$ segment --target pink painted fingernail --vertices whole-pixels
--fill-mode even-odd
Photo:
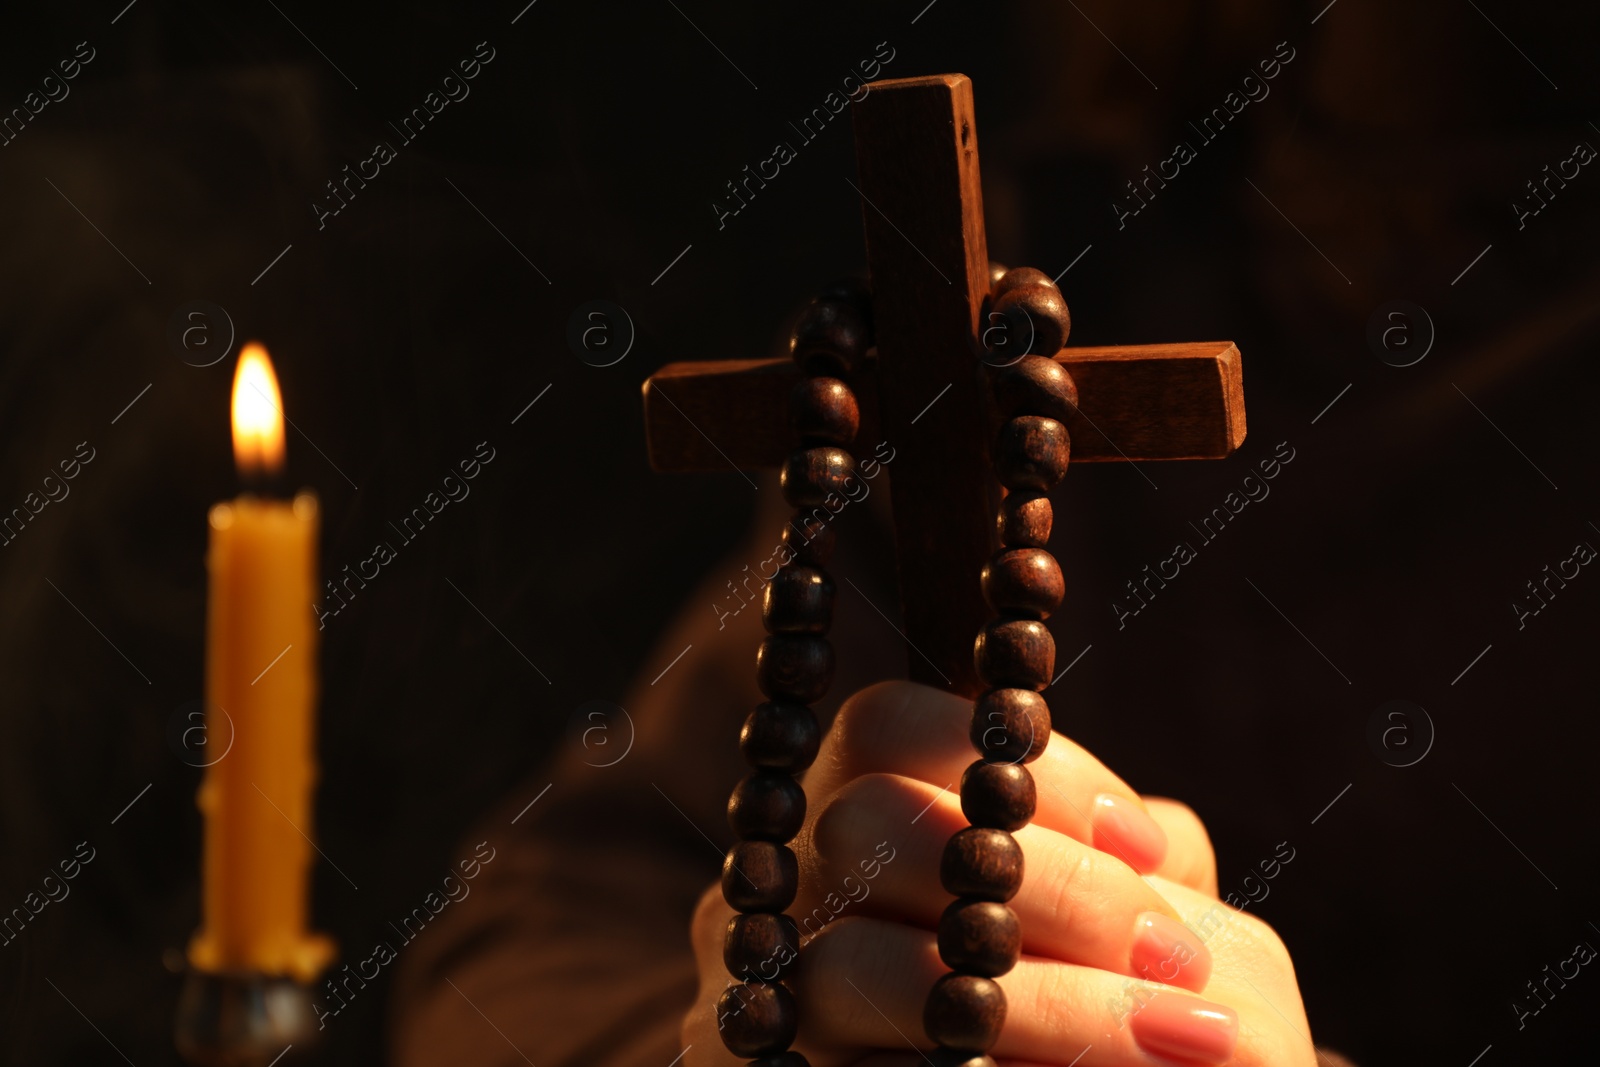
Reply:
[[[1148,1053],[1186,1063],[1223,1064],[1232,1057],[1237,1038],[1238,1022],[1236,1014],[1229,1008],[1202,999],[1181,994],[1158,993],[1133,1015],[1130,1025],[1135,1042]]]
[[[1199,992],[1204,989],[1212,969],[1212,957],[1202,942],[1184,925],[1171,917],[1158,913],[1148,912],[1137,919],[1131,955],[1131,969],[1135,976],[1149,981],[1178,986]]]
[[[1158,868],[1166,855],[1167,841],[1165,833],[1137,802],[1114,794],[1100,794],[1094,800],[1092,820],[1092,844],[1096,849],[1119,857],[1141,873],[1150,873]]]

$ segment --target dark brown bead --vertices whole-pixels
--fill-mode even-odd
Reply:
[[[937,942],[941,958],[951,969],[996,978],[1012,970],[1019,958],[1021,949],[1021,931],[1018,917],[1006,904],[965,898],[952,902],[944,911],[939,922]]]
[[[948,1048],[982,1052],[990,1049],[998,1040],[1005,1021],[1007,1004],[1004,992],[993,980],[982,976],[951,973],[940,978],[929,993],[924,1009],[924,1030],[929,1038]]]
[[[857,277],[847,277],[831,283],[818,294],[818,299],[843,301],[853,306],[867,321],[871,326],[872,295],[870,287],[864,279]]]
[[[804,565],[824,567],[830,562],[836,543],[836,529],[832,522],[832,514],[824,508],[819,507],[809,510],[797,511],[783,530],[782,541],[794,555],[793,561]]]
[[[985,624],[975,643],[975,663],[978,675],[989,686],[1041,690],[1052,681],[1055,651],[1053,639],[1043,623],[1035,619],[999,618]]]
[[[1028,824],[1035,812],[1037,801],[1036,786],[1033,777],[1024,765],[1009,763],[994,763],[980,760],[967,767],[960,782],[960,799],[962,811],[973,826],[1014,831]]]
[[[1003,292],[994,297],[991,307],[992,313],[999,316],[1006,325],[1008,341],[1014,355],[1026,353],[1052,357],[1061,349],[1070,331],[1070,312],[1058,289],[1047,279],[1042,283],[1005,288],[1002,282]]]
[[[996,1060],[983,1053],[938,1047],[927,1054],[927,1061],[931,1067],[997,1067]]]
[[[730,974],[743,981],[775,981],[792,969],[799,953],[799,934],[795,921],[786,915],[760,913],[747,915],[737,915],[730,920],[725,935],[723,951],[724,964]]]
[[[1064,579],[1058,563],[1049,552],[1041,548],[1012,548],[999,551],[984,567],[981,577],[983,592],[988,602],[996,611],[1010,612],[1044,619],[1059,606],[1064,596]]]
[[[825,694],[832,679],[835,663],[832,646],[826,638],[812,635],[774,634],[765,638],[757,652],[757,679],[761,690],[770,700],[812,704]]]
[[[1000,283],[1002,279],[1009,270],[1006,266],[996,261],[990,260],[988,267],[991,293]]]
[[[1002,416],[1007,419],[1020,415],[1044,416],[1066,423],[1076,412],[1078,393],[1072,377],[1056,359],[1047,356],[1029,355],[995,373],[993,388],[996,402]]]
[[[730,827],[743,839],[772,841],[782,843],[791,840],[803,824],[806,811],[806,799],[804,791],[791,775],[778,772],[758,771],[746,776],[734,789],[727,804],[727,815]]]
[[[749,1061],[746,1067],[811,1067],[810,1062],[804,1055],[792,1050],[764,1057]]]
[[[1051,502],[1044,494],[1032,491],[1019,491],[1008,494],[1001,503],[997,519],[997,532],[1003,545],[1014,547],[1047,547],[1053,523],[1053,510]]]
[[[855,301],[823,298],[812,301],[802,313],[791,336],[791,354],[805,373],[846,376],[858,367],[871,344],[870,323]]]
[[[798,1013],[792,994],[782,984],[755,982],[728,986],[719,997],[716,1008],[720,1032],[725,1046],[736,1055],[750,1057],[774,1055],[783,1051],[792,1043],[797,1033]]]
[[[1030,286],[1044,284],[1055,284],[1047,274],[1035,268],[1027,267],[1020,267],[1002,272],[1001,277],[993,281],[992,294],[996,299],[1013,290]],[[996,265],[991,260],[991,272]]]
[[[940,868],[941,884],[951,895],[1001,902],[1009,901],[1019,889],[1023,879],[1024,865],[1022,850],[1009,832],[992,828],[968,827],[952,836],[943,853]]]
[[[1053,419],[1036,416],[1020,416],[1008,420],[1003,426],[996,451],[995,466],[1000,481],[1007,489],[1047,491],[1055,487],[1066,472],[1069,460],[1069,439],[1065,425]]]
[[[746,760],[751,766],[797,775],[810,766],[816,757],[822,733],[814,713],[803,704],[767,702],[759,705],[748,716],[741,731],[740,748]]]
[[[795,855],[787,846],[764,841],[740,841],[730,848],[725,858],[722,874],[722,885],[725,901],[737,911],[748,913],[761,912],[782,913],[794,901],[798,885],[798,867]]]
[[[976,701],[971,727],[971,741],[982,757],[992,762],[1027,763],[1037,758],[1047,748],[1052,728],[1050,710],[1044,698],[1037,691],[1015,688],[996,688],[986,692]]]
[[[810,443],[849,446],[855,439],[859,426],[859,408],[853,392],[843,381],[829,377],[811,377],[800,380],[790,394],[789,407],[791,420],[800,437]]]
[[[785,500],[794,508],[815,508],[823,505],[831,496],[837,500],[844,500],[843,490],[846,479],[854,476],[856,468],[852,455],[842,449],[830,445],[794,451],[781,470],[780,483]]]
[[[791,564],[780,569],[767,585],[763,594],[763,621],[769,633],[826,633],[831,623],[835,586],[830,576],[820,568]]]

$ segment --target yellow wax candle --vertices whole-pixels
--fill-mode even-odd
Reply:
[[[209,523],[206,691],[208,745],[221,756],[207,767],[197,802],[205,817],[203,917],[188,952],[192,966],[207,973],[248,972],[312,981],[332,956],[332,942],[307,930],[308,886],[312,847],[312,792],[316,777],[314,746],[317,635],[312,607],[315,594],[318,511],[316,495],[304,491],[290,501],[244,495],[211,508]],[[284,423],[276,380],[264,348],[252,343],[241,351],[234,382],[232,408],[235,459],[242,477],[263,478],[283,470]]]

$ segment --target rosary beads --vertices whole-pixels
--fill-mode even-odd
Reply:
[[[1063,573],[1047,548],[1053,513],[1047,496],[1067,471],[1069,444],[1065,423],[1078,398],[1071,378],[1054,358],[1071,328],[1067,308],[1053,282],[1039,270],[993,268],[990,316],[1004,327],[986,354],[997,410],[1004,421],[993,452],[996,477],[1007,492],[996,516],[999,548],[982,570],[982,592],[998,616],[985,624],[975,643],[975,667],[986,689],[975,702],[970,737],[979,757],[962,775],[959,801],[970,825],[949,840],[940,864],[941,885],[956,898],[940,918],[937,940],[940,957],[952,970],[936,981],[924,1005],[924,1031],[937,1045],[934,1067],[994,1067],[988,1054],[1005,1024],[1006,999],[995,979],[1013,968],[1022,950],[1019,920],[1008,904],[1021,886],[1024,856],[1011,833],[1028,824],[1036,808],[1036,787],[1026,765],[1042,753],[1051,735],[1051,716],[1041,692],[1053,679],[1054,643],[1043,621],[1064,599]],[[869,298],[857,285],[841,285],[826,292],[805,309],[791,339],[792,354],[805,374],[790,397],[790,417],[801,443],[781,471],[784,500],[797,511],[782,535],[792,555],[763,592],[763,621],[768,634],[757,653],[757,678],[766,700],[747,717],[740,749],[752,769],[730,796],[727,816],[739,840],[728,852],[721,875],[724,898],[736,912],[724,937],[724,962],[736,981],[720,995],[716,1009],[725,1046],[755,1067],[809,1067],[805,1056],[790,1049],[798,1029],[797,1005],[783,981],[799,958],[798,926],[785,912],[798,893],[798,863],[788,844],[803,825],[807,800],[795,777],[812,764],[820,745],[820,728],[809,706],[826,694],[835,666],[828,636],[836,587],[826,570],[836,538],[820,505],[856,472],[851,448],[859,426],[859,406],[846,380],[873,345]]]
[[[796,962],[800,942],[795,921],[783,913],[798,893],[798,864],[788,844],[802,826],[806,810],[805,794],[794,778],[815,760],[821,733],[810,705],[825,695],[834,671],[834,654],[826,635],[831,623],[836,586],[826,570],[837,536],[822,505],[856,472],[850,449],[860,424],[856,397],[842,378],[855,370],[871,345],[870,306],[864,290],[845,284],[827,291],[804,310],[791,339],[792,353],[806,375],[790,395],[790,417],[801,443],[782,468],[781,485],[786,502],[796,510],[782,537],[792,556],[765,587],[761,616],[768,634],[757,654],[757,682],[767,699],[748,716],[741,733],[741,751],[753,770],[735,788],[728,805],[729,823],[740,840],[727,852],[722,875],[723,898],[739,913],[730,921],[724,940],[724,963],[738,982],[721,993],[716,1009],[725,1046],[760,1067],[809,1067],[805,1056],[788,1050],[797,1033],[798,1017],[792,994],[780,980]]]
[[[987,689],[975,702],[970,738],[980,757],[965,770],[960,783],[961,809],[971,825],[953,835],[942,854],[940,876],[943,887],[956,897],[940,918],[937,943],[941,958],[952,971],[936,981],[924,1006],[924,1032],[939,1045],[932,1061],[938,1067],[995,1067],[987,1052],[997,1042],[1006,1016],[1006,996],[994,979],[1012,970],[1021,953],[1019,920],[1008,904],[1023,883],[1023,852],[1011,834],[1032,820],[1038,795],[1027,765],[1044,751],[1051,733],[1051,714],[1041,692],[1053,680],[1054,642],[1043,620],[1060,605],[1065,592],[1062,571],[1046,547],[1052,527],[1052,506],[1046,495],[1066,473],[1070,446],[1064,422],[1077,403],[1076,387],[1054,356],[1071,327],[1066,306],[1050,278],[1035,269],[1019,267],[997,278],[991,312],[1004,320],[1006,347],[997,346],[988,361],[1010,360],[992,376],[995,401],[1004,421],[994,452],[995,473],[1007,492],[996,516],[1000,547],[982,570],[984,597],[999,616],[984,625],[975,642],[975,667]]]

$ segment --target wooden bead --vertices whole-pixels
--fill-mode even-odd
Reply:
[[[794,901],[798,885],[798,867],[795,855],[787,846],[765,841],[740,841],[730,848],[725,858],[722,874],[722,885],[725,901],[737,911],[748,913],[760,912],[781,913]]]
[[[798,1013],[792,994],[779,983],[753,982],[728,986],[718,998],[716,1009],[722,1039],[726,1047],[736,1055],[748,1057],[769,1056],[782,1052],[795,1040],[798,1024]]]
[[[989,686],[1041,690],[1052,681],[1055,652],[1053,638],[1043,623],[1035,619],[999,618],[985,624],[975,643],[975,663],[979,677]]]
[[[1046,491],[1053,489],[1065,474],[1069,460],[1069,440],[1065,425],[1053,419],[1036,416],[1020,416],[1008,420],[1003,426],[996,451],[995,468],[1000,481],[1007,489]]]
[[[1058,289],[1046,279],[1044,283],[1011,287],[994,297],[991,307],[992,313],[1000,316],[1006,325],[1008,343],[1014,355],[1035,354],[1047,357],[1054,356],[1062,347],[1070,331],[1070,312]]]
[[[758,705],[748,716],[741,731],[740,746],[744,758],[752,766],[794,775],[802,772],[812,764],[820,747],[821,730],[814,713],[803,704],[768,702]]]
[[[835,666],[834,653],[830,643],[825,637],[797,634],[774,634],[765,638],[757,652],[757,680],[762,692],[771,700],[810,704],[822,698],[831,682]]]
[[[1002,501],[997,518],[997,531],[1002,544],[1011,547],[1047,547],[1053,524],[1053,509],[1049,498],[1035,491],[1019,491],[1008,494]]]
[[[1009,269],[1004,265],[990,259],[988,267],[989,275],[989,280],[991,292],[998,286]]]
[[[968,827],[952,836],[942,855],[940,871],[941,883],[947,892],[959,897],[968,897],[1004,903],[1016,895],[1023,879],[1024,865],[1022,850],[1009,832],[992,828]]]
[[[972,826],[1014,831],[1026,825],[1033,817],[1037,802],[1036,786],[1032,775],[1023,765],[1010,763],[994,763],[980,760],[970,765],[963,774],[960,785],[960,799],[962,810]]]
[[[855,475],[855,463],[850,453],[834,446],[821,446],[794,451],[782,467],[780,482],[785,500],[794,508],[813,508],[821,506],[831,496],[841,500],[845,480]]]
[[[826,567],[831,560],[836,543],[836,529],[831,520],[831,513],[820,509],[796,512],[783,530],[782,542],[793,554],[793,562],[809,566]]]
[[[812,301],[802,313],[791,336],[791,354],[805,373],[846,376],[858,367],[871,344],[870,325],[861,308],[853,301],[834,298],[823,298]]]
[[[723,951],[724,964],[730,975],[746,981],[756,980],[775,981],[791,969],[799,956],[799,934],[795,921],[787,915],[764,913],[737,916],[730,919],[725,935]]]
[[[929,993],[924,1009],[924,1030],[929,1038],[948,1048],[982,1052],[991,1048],[998,1040],[1005,1021],[1007,1004],[1004,992],[992,979],[977,975],[951,973],[940,978]]]
[[[869,337],[871,332],[872,293],[869,285],[862,278],[848,277],[831,283],[818,294],[818,299],[842,301],[851,305],[862,316],[869,326]]]
[[[1010,548],[997,553],[985,566],[981,575],[982,589],[989,604],[997,611],[1014,613],[1042,619],[1059,607],[1064,596],[1064,580],[1060,567],[1051,553],[1041,548]]]
[[[1000,278],[992,280],[992,296],[997,299],[1012,290],[1040,284],[1055,284],[1047,274],[1035,268],[1027,267],[1020,267],[1007,271],[1003,271]],[[991,260],[991,273],[996,265]]]
[[[1007,419],[1020,415],[1044,416],[1066,423],[1077,411],[1078,392],[1074,381],[1062,364],[1048,356],[1028,355],[998,371],[994,376],[993,387],[996,402],[1002,416]]]
[[[1037,691],[1015,688],[997,688],[985,692],[976,702],[970,731],[972,743],[983,758],[992,762],[1027,763],[1037,758],[1047,748],[1052,728],[1050,711],[1044,698]]]
[[[811,377],[800,380],[790,394],[789,407],[791,421],[802,439],[809,443],[848,446],[854,441],[859,427],[859,408],[853,392],[843,381],[829,377]]]
[[[952,902],[942,914],[938,928],[937,943],[941,958],[951,969],[996,978],[1012,970],[1019,958],[1022,945],[1020,923],[1017,916],[1007,905],[997,902],[963,898]]]
[[[746,1067],[810,1067],[810,1062],[804,1055],[793,1050],[789,1050],[775,1055],[762,1057],[749,1061]]]
[[[792,839],[803,824],[806,811],[806,799],[804,791],[791,775],[778,772],[757,771],[747,776],[736,785],[728,801],[727,814],[729,825],[737,835],[746,840],[762,840],[783,843]]]
[[[820,568],[792,564],[781,568],[764,589],[762,615],[768,633],[826,633],[830,626],[835,595],[835,584],[829,575]]]

